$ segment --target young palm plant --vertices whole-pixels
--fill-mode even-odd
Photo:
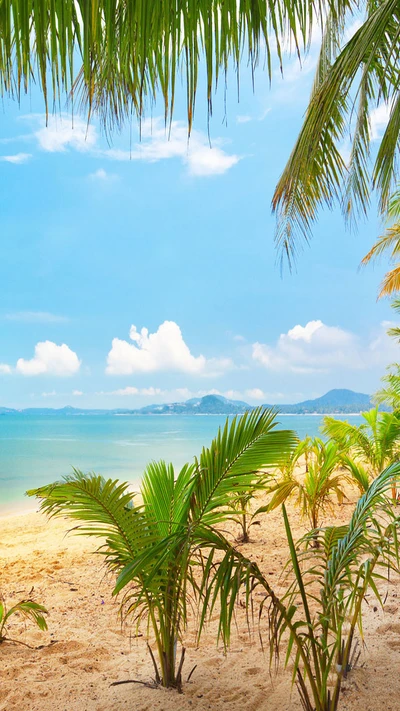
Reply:
[[[9,608],[8,609],[4,598],[0,596],[0,644],[4,642],[11,642],[25,645],[25,643],[19,640],[9,637],[7,627],[7,625],[11,617],[21,615],[27,620],[32,622],[38,626],[40,630],[44,631],[47,630],[47,625],[45,617],[47,613],[47,609],[43,606],[29,599],[20,601]]]
[[[348,525],[333,526],[310,533],[295,545],[284,503],[282,509],[290,556],[288,566],[286,592],[279,596],[256,564],[244,556],[222,535],[214,531],[207,541],[208,557],[202,582],[203,606],[201,619],[203,624],[219,600],[220,606],[219,634],[225,644],[229,643],[233,611],[239,596],[243,594],[247,610],[250,606],[255,588],[266,593],[259,613],[268,605],[270,652],[270,664],[280,659],[280,652],[284,651],[285,666],[293,664],[292,680],[297,686],[304,711],[338,711],[342,683],[352,665],[356,650],[356,634],[362,635],[362,608],[367,592],[372,591],[382,605],[381,594],[377,586],[391,569],[399,570],[398,528],[400,521],[394,515],[387,496],[393,480],[400,477],[400,463],[396,462],[381,473],[359,499]],[[314,535],[318,536],[319,548],[312,547]]]
[[[304,474],[295,472],[295,462],[291,460],[288,467],[284,470],[283,475],[269,490],[273,495],[268,505],[258,510],[271,511],[277,508],[289,498],[294,498],[296,505],[299,509],[302,517],[308,520],[312,530],[318,529],[322,517],[333,505],[334,496],[340,505],[346,496],[343,489],[344,477],[342,472],[337,470],[340,464],[340,446],[335,442],[329,442],[325,444],[321,439],[316,438],[312,441],[312,445],[300,443],[297,452],[303,453],[301,445],[313,453],[308,465],[308,470]],[[318,543],[317,536],[314,542]]]
[[[255,498],[257,493],[261,490],[265,490],[270,482],[271,476],[270,472],[266,473],[260,472],[257,480],[253,488],[244,493],[232,495],[230,503],[233,513],[230,519],[236,523],[240,530],[240,533],[236,540],[241,543],[250,543],[250,528],[258,523],[254,520],[259,511],[252,512],[251,505]]]
[[[322,431],[328,436],[334,440],[343,448],[347,448],[350,454],[356,462],[360,462],[370,467],[372,475],[376,476],[392,461],[400,454],[400,419],[395,413],[379,412],[377,407],[369,411],[362,413],[363,423],[357,426],[331,417],[325,417]],[[397,487],[393,481],[392,494],[393,502],[397,501]]]
[[[185,465],[177,475],[172,465],[164,462],[153,463],[146,469],[140,491],[142,502],[137,503],[127,484],[105,479],[94,474],[85,475],[78,471],[61,482],[28,492],[41,500],[41,510],[51,516],[64,515],[78,521],[77,532],[104,539],[100,549],[110,570],[117,574],[114,595],[123,591],[121,610],[138,624],[145,619],[154,636],[158,661],[152,655],[157,683],[181,690],[181,675],[185,650],[177,661],[177,650],[187,623],[188,592],[197,590],[193,569],[198,562],[195,552],[197,540],[192,531],[204,537],[211,528],[232,516],[230,504],[232,494],[243,495],[257,484],[258,470],[279,465],[297,441],[293,433],[277,429],[275,412],[260,408],[228,422],[209,446],[192,465]]]

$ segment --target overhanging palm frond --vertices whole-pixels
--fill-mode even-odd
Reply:
[[[73,90],[73,94],[89,113],[97,112],[110,129],[132,115],[143,116],[147,104],[152,103],[159,92],[163,95],[166,118],[172,116],[178,74],[182,74],[186,83],[188,120],[190,129],[194,112],[200,64],[204,62],[206,78],[206,99],[210,113],[212,109],[212,92],[221,74],[225,76],[230,61],[238,72],[245,52],[252,71],[262,55],[271,79],[273,51],[282,62],[282,43],[289,40],[298,51],[307,47],[314,24],[322,22],[323,9],[318,1],[276,3],[272,0],[165,0],[158,2],[141,0],[40,0],[0,0],[0,88],[3,93],[19,96],[35,80],[43,92],[47,108],[52,99],[59,101],[61,92]]]
[[[398,52],[400,9],[396,0],[385,0],[366,4],[366,17],[362,25],[348,42],[344,44],[343,23],[327,23],[320,57],[325,67],[320,79],[316,82],[303,126],[292,153],[275,191],[272,204],[278,218],[277,245],[282,255],[287,255],[289,262],[295,257],[299,241],[303,238],[308,241],[320,206],[325,205],[331,208],[337,203],[341,204],[347,217],[366,212],[371,191],[375,187],[380,195],[380,210],[385,211],[396,180],[396,159],[400,128],[400,96],[398,92]],[[389,116],[389,122],[382,138],[375,162],[371,169],[369,158],[371,137],[370,112],[381,102],[387,105]],[[350,130],[354,108],[358,101],[357,118],[349,167],[342,155],[343,142]],[[335,50],[327,54],[326,45]],[[342,7],[345,14],[348,7]]]

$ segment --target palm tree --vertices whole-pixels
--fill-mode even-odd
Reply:
[[[353,219],[368,210],[372,189],[378,192],[380,211],[385,214],[397,180],[397,169],[396,165],[400,126],[398,119],[400,107],[399,77],[399,37],[400,7],[395,0],[374,0],[369,3],[358,4],[347,2],[326,5],[327,14],[312,94],[301,131],[275,190],[272,203],[278,217],[277,243],[282,255],[290,261],[295,257],[301,237],[308,243],[319,206],[324,205],[330,209],[339,203],[347,219]],[[379,107],[387,110],[388,124],[381,137],[372,132],[371,113]],[[362,14],[361,25],[348,40],[348,21],[358,9]],[[345,158],[343,148],[346,141],[351,142],[350,159]],[[372,140],[377,149],[371,157]]]
[[[313,456],[304,475],[298,473],[291,467],[284,472],[282,477],[269,490],[273,495],[268,505],[261,510],[271,511],[279,507],[290,498],[294,498],[295,502],[303,518],[308,519],[310,527],[314,531],[320,526],[322,517],[328,510],[332,510],[334,495],[340,505],[346,497],[343,488],[344,478],[343,473],[337,470],[341,462],[341,449],[338,443],[330,441],[326,444],[318,438],[313,438],[311,448],[307,442],[308,449],[312,452]]]
[[[379,412],[378,407],[362,413],[363,423],[357,426],[331,417],[325,417],[322,429],[323,433],[333,439],[342,447],[346,447],[356,459],[367,464],[375,477],[400,454],[400,420],[395,413]],[[393,501],[397,500],[396,487],[394,483],[392,490]]]
[[[162,461],[150,464],[145,472],[140,491],[142,503],[137,503],[127,484],[91,474],[85,475],[78,471],[61,482],[28,492],[41,500],[41,509],[50,516],[65,515],[79,522],[74,530],[104,540],[100,549],[108,568],[117,575],[114,596],[123,590],[121,609],[138,624],[145,618],[152,630],[157,650],[158,664],[152,653],[156,682],[168,687],[181,688],[181,675],[185,652],[183,648],[178,662],[177,648],[186,626],[189,587],[196,596],[198,589],[192,570],[202,561],[197,551],[199,541],[207,540],[212,534],[214,527],[231,516],[230,500],[233,492],[243,495],[257,483],[259,469],[279,465],[297,441],[293,433],[276,429],[275,412],[259,408],[229,422],[218,433],[209,448],[204,448],[192,466],[187,464],[176,474],[172,465]]]
[[[223,535],[216,532],[213,541],[208,543],[211,548],[201,587],[207,592],[204,597],[202,619],[205,620],[219,601],[220,615],[219,636],[229,645],[232,617],[226,614],[226,610],[232,610],[240,594],[249,609],[255,589],[264,594],[259,613],[260,620],[264,609],[268,610],[270,653],[270,664],[283,658],[285,667],[291,662],[293,681],[297,686],[304,711],[338,711],[342,683],[351,667],[357,661],[356,630],[362,628],[362,605],[369,590],[378,597],[379,604],[383,604],[377,586],[384,569],[399,571],[399,544],[397,531],[400,522],[388,505],[386,493],[394,480],[400,477],[400,463],[396,462],[383,471],[359,500],[347,525],[329,527],[318,531],[318,548],[312,547],[313,533],[309,534],[295,545],[285,505],[282,510],[290,554],[290,568],[285,591],[277,593],[255,562],[241,554]],[[218,566],[212,565],[218,551]]]

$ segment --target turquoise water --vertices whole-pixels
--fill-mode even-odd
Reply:
[[[26,416],[21,414],[0,416],[0,513],[33,508],[36,503],[24,496],[27,489],[50,483],[70,473],[73,466],[86,472],[90,471],[125,480],[137,486],[147,462],[162,458],[179,466],[199,454],[203,445],[207,445],[215,435],[219,426],[225,422],[225,416],[74,416],[62,417]],[[281,416],[282,427],[296,430],[301,438],[308,434],[317,436],[322,419],[318,416],[293,416]],[[354,416],[350,420],[357,424],[361,418]]]

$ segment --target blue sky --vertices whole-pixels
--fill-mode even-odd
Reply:
[[[397,358],[397,347],[384,335],[393,315],[388,302],[376,302],[377,287],[387,264],[358,271],[359,262],[382,229],[374,211],[356,234],[346,230],[340,213],[321,213],[311,247],[299,256],[296,273],[281,275],[273,242],[275,223],[269,208],[273,190],[300,127],[312,79],[314,60],[313,51],[301,71],[294,60],[288,62],[285,79],[275,75],[270,89],[267,75],[258,70],[254,95],[249,70],[243,68],[239,104],[234,74],[230,74],[227,98],[227,123],[224,119],[224,91],[217,92],[210,128],[212,148],[208,145],[206,106],[200,86],[194,132],[188,147],[186,135],[184,91],[179,95],[170,141],[165,137],[160,104],[144,122],[141,144],[136,124],[107,141],[96,121],[88,128],[80,117],[54,116],[46,129],[41,96],[35,91],[20,104],[4,100],[0,136],[0,169],[2,184],[2,238],[0,324],[0,406],[28,406],[133,407],[213,392],[253,402],[290,402],[316,396],[335,386],[369,392],[375,390],[387,364]],[[379,137],[387,114],[381,107],[371,116],[373,136]]]

